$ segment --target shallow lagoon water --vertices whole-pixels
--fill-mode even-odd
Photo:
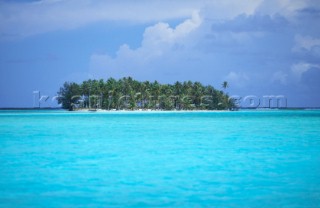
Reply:
[[[249,111],[227,112],[124,112],[88,113],[57,111],[0,111],[0,207],[320,207],[320,111]]]

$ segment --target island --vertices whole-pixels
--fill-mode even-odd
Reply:
[[[65,109],[72,110],[84,110],[95,111],[99,109],[104,110],[221,110],[236,109],[234,102],[224,91],[217,89],[210,85],[205,86],[199,82],[186,81],[182,82],[177,81],[173,84],[161,84],[157,81],[144,81],[142,82],[135,80],[131,77],[125,77],[118,80],[110,77],[106,82],[102,79],[98,80],[88,80],[84,81],[80,84],[73,82],[65,82],[58,92],[58,102]],[[226,81],[222,83],[222,89],[226,89],[229,85]]]

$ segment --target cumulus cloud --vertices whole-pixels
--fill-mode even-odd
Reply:
[[[295,44],[293,48],[293,52],[309,52],[317,56],[320,56],[320,38],[316,38],[309,36],[296,35],[295,38]]]
[[[147,74],[148,70],[152,70],[154,61],[161,61],[162,58],[167,57],[169,53],[185,50],[188,45],[188,38],[192,32],[200,26],[202,21],[201,18],[197,12],[193,12],[192,17],[173,28],[167,23],[161,22],[149,27],[145,29],[142,42],[140,47],[136,49],[132,49],[127,45],[125,44],[119,47],[115,57],[113,58],[107,54],[93,54],[90,59],[91,73],[97,74],[105,76],[131,76],[135,73],[136,77],[140,73]],[[149,73],[155,73],[150,71]]]
[[[175,28],[170,28],[169,24],[161,22],[151,27],[147,28],[144,34],[144,38],[142,44],[144,46],[158,47],[159,45],[166,44],[172,44],[176,42],[178,42],[201,24],[201,19],[198,13],[199,12],[194,12],[191,19],[187,19],[187,20],[180,24]]]
[[[304,66],[303,56],[298,65],[292,50],[293,46],[298,50],[317,47],[318,39],[295,34],[297,25],[294,15],[300,15],[303,8],[309,5],[295,1],[291,6],[289,1],[277,2],[278,6],[274,7],[264,1],[257,1],[253,4],[241,3],[231,14],[218,15],[224,19],[211,19],[215,14],[209,14],[208,9],[216,10],[228,6],[231,2],[220,3],[213,1],[198,12],[194,12],[193,16],[173,29],[168,23],[160,22],[147,28],[143,35],[143,39],[139,48],[133,49],[125,44],[120,47],[115,57],[111,57],[107,54],[93,54],[91,58],[91,72],[95,73],[99,67],[93,67],[100,62],[95,60],[98,57],[105,59],[103,63],[99,68],[105,68],[104,76],[133,75],[144,77],[156,77],[165,74],[175,75],[176,79],[197,79],[210,81],[205,77],[213,77],[220,81],[225,79],[231,82],[236,87],[241,88],[255,86],[259,83],[279,83],[284,86],[290,84],[292,79],[296,82],[300,81],[302,75],[308,67]],[[194,72],[192,77],[190,71]]]
[[[302,76],[303,76],[303,74],[307,72],[312,68],[320,68],[320,65],[307,63],[303,62],[301,62],[299,63],[293,64],[291,67],[291,71],[293,75],[296,80],[296,81],[300,81]]]

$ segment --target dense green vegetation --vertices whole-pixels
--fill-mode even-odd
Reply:
[[[117,80],[110,78],[106,81],[102,80],[88,80],[79,84],[72,82],[65,82],[58,92],[58,103],[62,105],[63,108],[71,110],[86,108],[93,109],[97,108],[110,110],[115,109],[119,110],[124,109],[132,110],[139,109],[178,110],[220,110],[233,108],[234,104],[224,92],[216,89],[210,85],[204,86],[199,82],[193,82],[189,81],[181,82],[176,81],[173,85],[169,84],[161,84],[156,81],[152,82],[147,81],[141,82],[135,80],[130,77],[128,77]],[[221,85],[225,90],[228,86],[226,81]]]

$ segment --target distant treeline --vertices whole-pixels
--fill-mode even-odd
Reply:
[[[186,81],[184,82],[176,82],[173,84],[161,84],[157,81],[151,82],[148,81],[140,82],[129,77],[127,77],[117,80],[110,78],[106,81],[102,79],[98,80],[92,80],[90,79],[79,84],[72,82],[65,82],[58,92],[58,103],[61,104],[63,108],[71,110],[80,109],[104,109],[109,110],[114,109],[118,110],[125,109],[129,110],[142,109],[167,110],[221,110],[233,108],[234,104],[224,92],[216,89],[210,85],[204,86],[199,82]],[[225,81],[222,86],[223,88],[227,88],[227,84]]]

